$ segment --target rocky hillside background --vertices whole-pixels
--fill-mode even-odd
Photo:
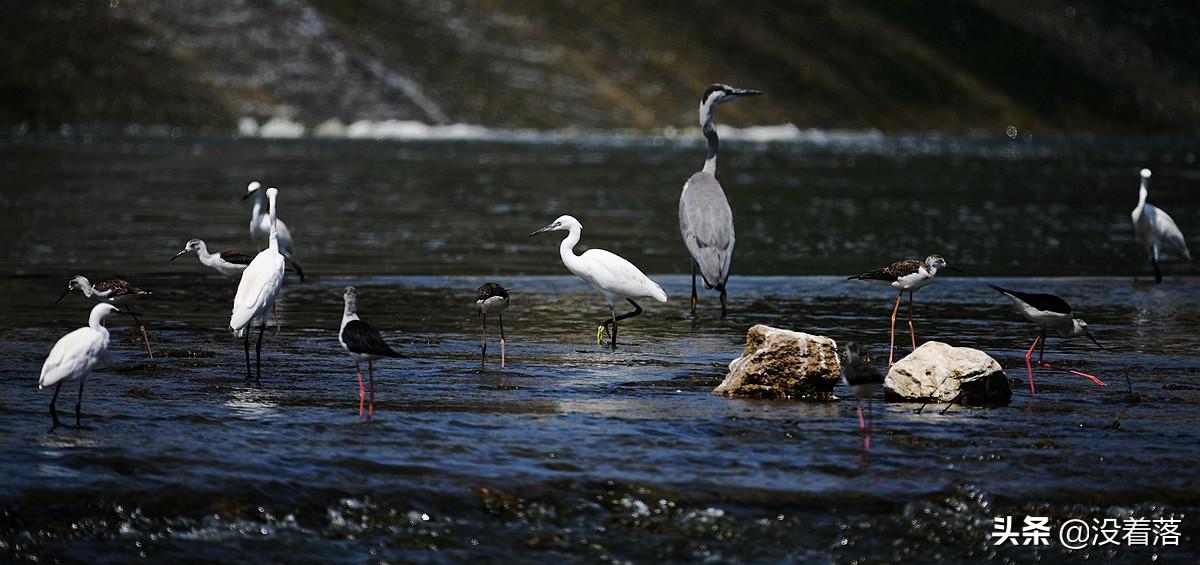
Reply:
[[[505,127],[654,130],[695,125],[695,103],[706,84],[716,81],[761,88],[770,96],[723,108],[722,120],[733,125],[794,123],[803,128],[874,128],[886,131],[1002,132],[1010,125],[1039,132],[1194,133],[1200,130],[1200,12],[1191,1],[1165,2],[1122,0],[1099,2],[956,0],[744,1],[522,0],[119,0],[56,2],[0,1],[0,125],[50,131],[63,125],[117,127],[136,124],[233,131],[240,116],[263,118],[282,114],[311,125],[326,120],[399,119]]]

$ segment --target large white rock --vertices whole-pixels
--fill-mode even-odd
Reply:
[[[938,341],[930,341],[923,344],[907,356],[895,363],[889,370],[884,383],[885,397],[889,400],[947,402],[952,401],[966,405],[1002,405],[1008,403],[1012,394],[1011,387],[1003,369],[997,361],[982,351],[973,348],[955,347]]]
[[[780,329],[760,324],[748,329],[746,346],[742,355],[730,363],[728,376],[713,392],[727,396],[757,398],[782,398],[829,399],[840,378],[840,364],[835,341],[827,337]]]

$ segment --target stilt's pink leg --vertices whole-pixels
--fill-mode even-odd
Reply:
[[[364,408],[364,400],[365,394],[363,381],[361,373],[361,367],[359,363],[356,363],[356,370],[358,378],[359,390],[359,414],[360,418],[363,414]]]
[[[901,291],[898,296],[897,300],[895,304],[891,318],[890,338],[889,347],[889,367],[894,364],[894,349],[895,325],[898,309],[899,308],[904,291]]]
[[[1089,374],[1055,366],[1049,363],[1039,361],[1037,366],[1052,369],[1072,374],[1086,378],[1092,381],[1098,385],[1106,387],[1106,383],[1100,380],[1096,376]]]
[[[370,396],[368,412],[368,418],[372,418],[373,414],[374,391],[373,378],[373,362],[369,360],[368,364],[369,370],[370,392]]]
[[[861,400],[859,398],[857,408],[857,413],[860,432],[862,432],[865,428],[865,424],[861,404]]]
[[[1032,366],[1031,361],[1032,352],[1036,347],[1042,336],[1038,336],[1033,343],[1025,356],[1025,360],[1027,368],[1031,395],[1035,394]]]
[[[149,357],[152,359],[153,355],[150,344],[148,339],[148,335],[146,331],[144,326],[139,326],[144,340],[145,345],[146,345]]]

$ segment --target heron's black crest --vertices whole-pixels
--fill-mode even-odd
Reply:
[[[503,287],[499,284],[494,282],[487,282],[479,287],[477,293],[477,300],[486,300],[493,297],[500,297],[505,299],[509,298],[508,290]]]

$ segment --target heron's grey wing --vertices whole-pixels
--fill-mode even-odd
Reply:
[[[680,231],[686,247],[698,266],[707,287],[723,287],[729,276],[735,240],[732,212],[726,197],[717,179],[711,173],[697,172],[687,182],[680,197],[679,208]]]

